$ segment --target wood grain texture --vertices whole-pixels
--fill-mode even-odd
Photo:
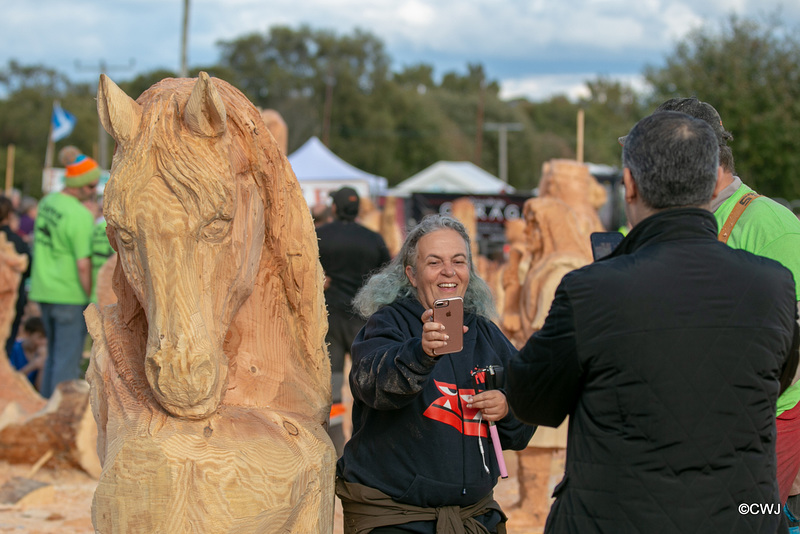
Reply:
[[[97,296],[98,306],[102,309],[106,306],[117,302],[117,298],[113,288],[113,274],[116,268],[118,256],[115,252],[108,259],[98,271],[96,280],[97,288],[96,292]]]
[[[294,174],[256,108],[231,85],[200,72],[199,79],[165,79],[133,101],[106,77],[101,75],[98,108],[105,127],[118,143],[104,200],[110,242],[119,255],[113,283],[117,304],[87,309],[87,325],[95,342],[87,378],[92,386],[92,406],[98,425],[98,451],[104,466],[92,508],[95,529],[105,533],[194,532],[332,532],[335,452],[324,428],[330,408],[330,368],[324,340],[327,324],[322,291],[323,278],[311,217]]]

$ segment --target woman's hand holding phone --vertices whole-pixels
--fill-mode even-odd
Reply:
[[[461,351],[461,342],[458,343],[458,351],[448,350],[455,345],[451,345],[451,336],[447,331],[445,325],[434,320],[434,309],[427,309],[420,318],[423,324],[422,343],[423,351],[429,356],[435,358],[443,354]],[[461,338],[468,331],[468,327],[461,325]]]

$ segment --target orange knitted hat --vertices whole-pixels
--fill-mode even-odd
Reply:
[[[74,162],[66,166],[65,182],[67,187],[81,187],[99,181],[100,177],[100,169],[96,161],[89,157],[84,155],[79,155]]]

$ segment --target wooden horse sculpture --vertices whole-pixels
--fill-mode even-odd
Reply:
[[[199,79],[165,79],[133,101],[103,74],[100,79],[97,108],[104,127],[118,143],[104,201],[108,238],[119,254],[114,283],[118,304],[86,310],[87,322],[95,342],[89,373],[93,410],[98,426],[98,450],[104,466],[93,504],[93,522],[98,533],[332,532],[335,452],[324,428],[330,408],[330,369],[324,341],[327,324],[322,293],[322,275],[311,218],[292,170],[254,106],[231,85],[200,72]]]

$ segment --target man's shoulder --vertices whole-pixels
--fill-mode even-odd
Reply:
[[[770,198],[761,196],[752,201],[742,214],[731,234],[728,244],[732,247],[742,249],[778,260],[785,264],[789,259],[795,258],[790,262],[800,267],[800,220],[786,207]]]
[[[58,211],[70,216],[73,216],[82,219],[89,219],[94,225],[94,218],[90,210],[85,206],[74,196],[58,192],[47,194],[40,202],[39,207],[40,211],[44,207]]]
[[[317,235],[321,239],[326,236],[347,236],[351,237],[377,240],[378,239],[383,240],[380,234],[370,229],[355,221],[346,221],[336,220],[316,228]]]
[[[762,196],[753,200],[750,206],[745,211],[743,215],[750,224],[769,224],[778,230],[784,232],[800,234],[800,221],[797,217],[790,209],[769,197]]]

